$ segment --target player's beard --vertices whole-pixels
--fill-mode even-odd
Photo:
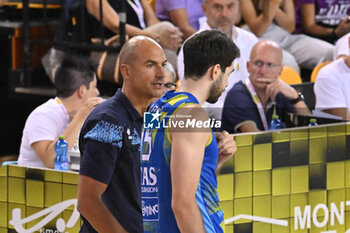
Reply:
[[[222,83],[224,75],[222,72],[221,75],[219,77],[212,85],[209,92],[209,96],[206,101],[209,103],[216,103],[219,98],[225,89],[226,88],[222,88]]]

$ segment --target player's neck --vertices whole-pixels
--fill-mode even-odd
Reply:
[[[186,92],[190,93],[195,96],[199,103],[202,104],[205,102],[208,97],[209,90],[209,86],[206,86],[205,83],[200,81],[201,80],[195,81],[193,79],[187,78],[189,79],[185,79],[182,81],[178,91],[181,92]]]

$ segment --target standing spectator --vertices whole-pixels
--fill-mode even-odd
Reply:
[[[343,53],[341,53],[338,59],[331,63],[323,67],[319,72],[315,83],[314,88],[316,99],[316,109],[322,110],[327,113],[342,117],[345,120],[350,120],[350,37],[344,38],[343,37],[340,42],[344,45],[347,44],[347,47],[343,46]]]
[[[95,72],[93,66],[87,61],[77,57],[72,57],[66,56],[56,72],[55,82],[55,86],[57,93],[57,97],[49,100],[35,109],[28,117],[24,127],[20,150],[20,154],[18,160],[18,164],[24,166],[43,167],[54,168],[54,163],[56,156],[54,146],[60,135],[63,135],[68,144],[70,150],[77,140],[79,132],[86,118],[92,109],[103,101],[101,98],[97,97],[99,94]]]
[[[339,38],[349,32],[350,32],[350,1],[346,0],[337,0],[333,1],[321,0],[297,0],[296,14],[297,18],[296,25],[296,32],[298,33],[303,32],[330,42],[333,43]]]
[[[122,88],[111,98],[96,108],[88,117],[81,131],[79,142],[81,154],[81,160],[78,190],[78,210],[82,214],[83,224],[80,232],[132,232],[139,233],[143,232],[141,207],[140,160],[140,139],[142,124],[142,113],[148,106],[153,98],[161,96],[163,92],[164,76],[164,68],[166,61],[162,48],[152,39],[141,36],[136,36],[127,41],[120,53],[120,69],[124,82]]]
[[[282,59],[282,50],[276,42],[269,40],[261,40],[253,47],[247,67],[250,74],[249,78],[244,82],[240,81],[231,89],[227,95],[224,106],[222,120],[222,128],[230,133],[241,132],[254,132],[258,131],[269,130],[269,123],[271,122],[273,114],[277,114],[282,121],[286,113],[310,114],[301,94],[280,79],[279,79],[283,66],[281,65]]]
[[[235,60],[235,70],[230,75],[228,82],[228,86],[219,98],[216,103],[208,103],[206,102],[204,106],[208,108],[210,116],[221,120],[222,109],[226,95],[236,82],[247,79],[249,75],[246,66],[247,61],[249,61],[250,52],[252,48],[258,41],[257,37],[252,33],[235,26],[234,23],[239,15],[239,0],[205,0],[203,4],[203,9],[208,20],[200,28],[199,32],[206,30],[217,29],[225,33],[240,49],[240,57]],[[180,79],[183,79],[184,73],[183,50],[182,52],[182,48],[178,56],[178,72]]]
[[[242,15],[249,29],[257,36],[261,38],[273,40],[280,44],[280,45],[283,50],[283,64],[291,67],[300,73],[300,67],[308,69],[313,69],[318,64],[324,61],[328,61],[333,59],[333,54],[334,46],[324,41],[301,34],[295,35],[291,34],[295,28],[295,10],[293,0],[246,0],[241,1],[242,9]]]
[[[204,0],[156,0],[156,13],[157,17],[161,20],[165,20],[170,21],[181,30],[184,35],[185,39],[189,37],[195,33],[200,28],[199,20],[204,14],[201,6]]]

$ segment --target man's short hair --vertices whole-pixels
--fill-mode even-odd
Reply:
[[[227,35],[217,30],[209,30],[196,34],[185,42],[183,50],[184,56],[184,65],[185,69],[184,74],[184,78],[192,77],[193,78],[198,79],[204,75],[210,67],[214,65],[219,64],[223,73],[227,67],[231,66],[233,60],[240,56],[240,52],[239,49],[231,39],[227,37]]]
[[[166,64],[164,68],[166,73],[167,74],[171,74],[171,75],[173,79],[172,81],[175,82],[177,81],[177,78],[176,73],[171,63],[167,62],[166,63]]]
[[[55,87],[57,92],[57,96],[62,98],[66,98],[72,96],[79,87],[84,84],[88,90],[90,83],[94,80],[95,74],[95,67],[90,60],[86,57],[81,57],[69,55],[66,55],[63,60],[61,64],[57,70],[55,76]]]

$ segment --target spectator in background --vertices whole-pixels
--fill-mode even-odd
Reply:
[[[339,116],[346,120],[350,120],[350,34],[348,37],[344,37],[339,41],[338,41],[337,45],[342,46],[346,44],[347,47],[344,46],[342,51],[343,52],[339,53],[338,59],[327,65],[322,68],[319,72],[314,86],[314,90],[316,98],[316,109],[321,110],[327,113]]]
[[[325,0],[298,0],[296,10],[296,32],[299,33],[303,32],[305,33],[327,41],[333,43],[339,38],[349,32],[350,32],[350,1],[346,0],[335,0],[331,1]]]
[[[282,50],[276,42],[269,40],[261,40],[252,49],[249,62],[247,62],[247,67],[250,74],[249,78],[244,82],[240,81],[231,89],[227,95],[224,106],[222,120],[222,128],[230,133],[241,132],[254,132],[258,131],[269,130],[271,120],[273,115],[277,114],[282,121],[286,113],[311,114],[303,100],[303,96],[287,84],[278,78],[282,71]]]
[[[127,13],[126,33],[130,37],[141,35],[147,36],[159,42],[159,43],[163,48],[169,62],[171,62],[174,67],[176,67],[176,52],[182,41],[182,33],[169,22],[161,22],[156,18],[155,14],[147,0],[135,0],[131,1],[126,1]],[[105,28],[104,30],[106,39],[119,34],[119,25],[120,21],[118,13],[121,11],[122,5],[121,1],[117,0],[103,0],[103,20]],[[92,35],[98,37],[100,34],[100,25],[98,20],[100,19],[99,0],[87,0],[86,4],[88,11],[95,19],[92,19],[92,23],[89,28],[92,30]]]
[[[177,87],[177,83],[176,85],[177,79],[177,77],[174,69],[170,63],[168,62],[167,61],[165,68],[165,77],[163,89],[163,93],[164,95],[167,91],[171,91],[176,89]]]
[[[297,35],[290,34],[295,30],[295,12],[293,0],[241,0],[242,10],[242,16],[249,29],[258,37],[260,38],[273,40],[280,44],[280,45],[283,50],[283,57],[282,62],[283,64],[291,67],[300,73],[300,67],[308,69],[313,69],[318,64],[324,61],[332,60],[334,46],[324,41],[301,34]]]
[[[49,100],[35,109],[28,117],[24,127],[20,150],[20,154],[18,160],[18,164],[24,166],[42,167],[53,168],[56,155],[54,146],[60,135],[63,135],[68,143],[70,150],[76,142],[79,132],[87,116],[95,106],[101,103],[103,99],[96,96],[100,95],[96,85],[97,83],[95,72],[93,67],[88,61],[81,58],[66,56],[56,72],[55,85],[57,93],[57,97]]]
[[[156,13],[157,17],[161,20],[165,20],[170,21],[176,26],[180,29],[183,34],[185,39],[186,39],[195,33],[199,28],[199,20],[204,14],[201,6],[204,0],[157,0],[156,3]]]
[[[233,42],[237,45],[240,50],[240,57],[235,59],[234,71],[230,74],[227,87],[215,104],[206,102],[204,106],[208,108],[210,116],[217,119],[221,119],[222,109],[227,93],[237,81],[244,80],[249,76],[246,66],[246,64],[249,59],[250,53],[252,48],[258,41],[257,37],[252,33],[237,27],[233,24],[238,16],[239,18],[239,0],[205,0],[202,7],[208,20],[200,28],[199,32],[212,29],[217,29],[225,33],[230,38],[232,38]],[[182,48],[178,56],[178,72],[180,80],[184,78],[184,72],[183,51]]]

